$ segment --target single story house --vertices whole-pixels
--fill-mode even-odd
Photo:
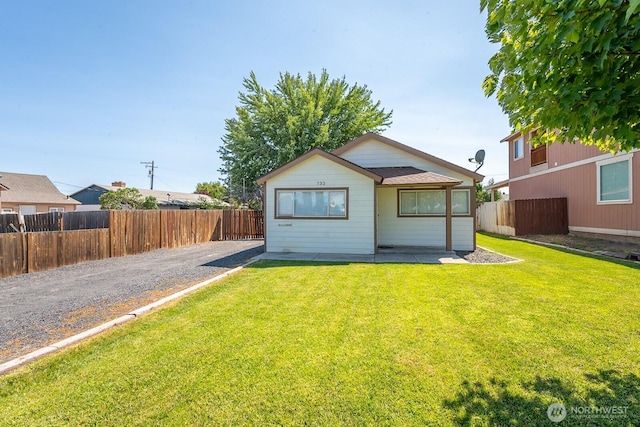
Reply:
[[[209,203],[213,203],[213,199],[209,195],[160,190],[156,190],[138,189],[144,198],[152,196],[156,198],[159,209],[164,210],[193,209],[200,199],[204,199]],[[94,184],[72,194],[71,197],[82,203],[78,210],[89,211],[100,210],[100,206],[99,197],[109,191],[116,191],[121,188],[126,188],[126,183],[122,181],[116,181],[109,185],[104,185]]]
[[[49,179],[46,175],[40,175],[5,172],[0,172],[0,213],[16,213],[24,215],[29,215],[39,213],[62,212],[70,212],[75,211],[79,202],[61,193]]]
[[[482,175],[377,134],[368,133],[331,152],[314,149],[257,180],[264,187],[265,252],[308,252],[362,254],[374,254],[382,247],[400,247],[405,246],[467,251],[475,249],[475,183],[484,180]]]

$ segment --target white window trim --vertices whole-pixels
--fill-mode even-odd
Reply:
[[[519,160],[524,158],[524,153],[525,149],[524,138],[521,136],[512,141],[514,145],[513,150],[513,159],[514,161]],[[520,140],[522,147],[521,152],[519,157],[516,157],[516,146]]]
[[[2,208],[0,212],[0,214],[11,214],[15,213],[13,209],[14,208]]]
[[[65,208],[63,207],[49,207],[49,213],[63,213],[65,212]]]
[[[602,160],[596,162],[596,178],[597,182],[596,189],[596,199],[598,205],[625,204],[633,204],[633,178],[632,174],[633,170],[633,153],[628,154],[615,156],[608,159]],[[601,200],[601,166],[618,163],[624,161],[628,161],[629,193],[629,199],[621,200]]]

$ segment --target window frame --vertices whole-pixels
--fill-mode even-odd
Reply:
[[[524,144],[524,137],[520,136],[513,141],[513,161],[523,159],[525,155]],[[520,156],[516,156],[518,151],[517,148],[519,144],[520,146]]]
[[[65,208],[63,207],[49,207],[49,213],[63,213],[65,212]]]
[[[446,198],[446,188],[399,188],[397,191],[397,217],[406,218],[427,217],[431,218],[446,217],[447,213]],[[424,213],[406,214],[402,213],[401,204],[402,200],[401,199],[403,193],[410,193],[412,192],[416,194],[416,210],[417,212],[418,200],[417,192],[444,192],[445,198],[445,211],[442,213],[433,213],[435,214]]]
[[[617,156],[605,160],[597,161],[596,164],[596,199],[598,205],[625,204],[633,204],[633,152],[627,155]],[[602,167],[623,162],[627,162],[628,172],[628,178],[629,196],[627,199],[607,200],[602,200],[602,189],[601,187]]]
[[[452,216],[460,217],[465,216],[471,216],[471,210],[472,212],[471,205],[472,201],[471,200],[471,189],[469,188],[452,188],[451,193],[452,191],[451,212]],[[464,213],[458,213],[454,212],[453,199],[453,193],[457,193],[455,192],[466,192],[467,194],[467,211]]]
[[[292,220],[296,219],[309,220],[349,220],[349,187],[303,187],[301,188],[274,188],[274,219],[281,219]],[[339,191],[343,191],[345,200],[345,216],[330,216],[332,215],[324,216],[295,216],[295,192],[337,192]],[[293,207],[294,211],[292,215],[279,215],[279,192],[293,192]]]

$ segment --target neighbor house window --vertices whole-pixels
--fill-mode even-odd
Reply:
[[[64,207],[50,207],[49,209],[49,213],[55,213],[59,212],[63,213],[65,211]]]
[[[470,191],[467,189],[460,189],[458,190],[452,190],[452,215],[470,215]]]
[[[626,159],[614,158],[597,162],[597,179],[598,203],[628,203],[632,202],[631,193],[632,195],[632,179],[631,158],[627,157]]]
[[[288,189],[284,190],[276,190],[276,218],[327,218],[346,219],[348,214],[347,209],[347,189],[328,189],[324,190],[306,189],[295,190]]]
[[[446,194],[445,190],[401,190],[399,193],[399,216],[426,215],[446,215]]]
[[[514,159],[519,159],[524,157],[524,141],[523,137],[518,137],[514,142]]]
[[[3,214],[9,214],[14,213],[13,209],[11,208],[2,208],[1,212],[0,213]]]

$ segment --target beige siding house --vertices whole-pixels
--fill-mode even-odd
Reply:
[[[599,237],[618,238],[640,241],[640,153],[637,149],[627,153],[612,154],[599,151],[596,147],[579,144],[560,143],[534,148],[528,143],[531,135],[516,133],[505,138],[501,142],[509,144],[509,180],[502,185],[509,184],[509,200],[556,198],[567,198],[569,232]]]
[[[24,215],[39,213],[60,212],[68,212],[75,211],[79,202],[61,193],[47,177],[43,175],[38,175],[4,172],[0,172],[0,187],[2,187],[0,193],[0,213],[18,213]]]
[[[264,186],[266,245],[266,252],[305,252],[375,254],[379,247],[400,247],[404,246],[440,248],[451,250],[473,250],[475,246],[475,182],[482,181],[483,176],[382,136],[370,133],[346,144],[331,153],[315,149],[259,179],[258,183]]]

